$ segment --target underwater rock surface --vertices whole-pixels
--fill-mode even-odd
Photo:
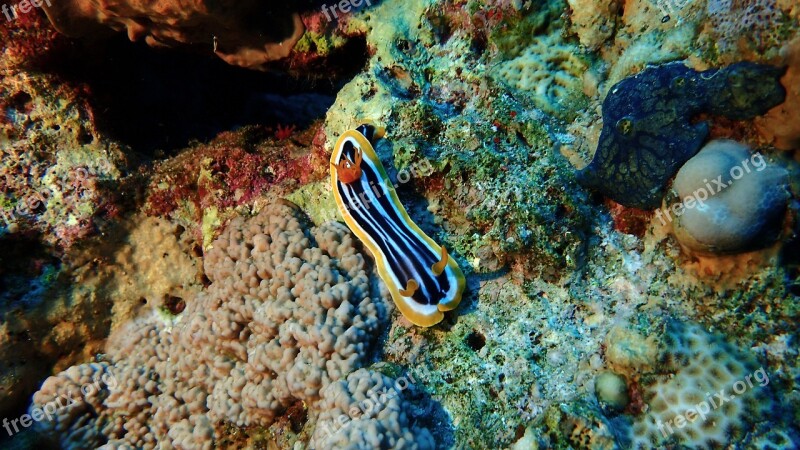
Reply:
[[[647,69],[614,85],[603,103],[603,128],[598,146],[591,163],[579,173],[579,179],[619,203],[634,208],[651,209],[660,205],[668,182],[682,165],[697,152],[710,131],[706,122],[693,123],[692,118],[703,111],[733,119],[748,119],[764,113],[784,101],[785,91],[779,80],[783,70],[777,68],[743,61],[724,68],[697,72],[677,62]]]
[[[269,74],[229,66],[213,53],[213,36],[222,52],[231,50],[223,36],[254,31],[266,22],[203,35],[205,21],[195,29],[197,43],[156,50],[116,34],[97,42],[58,35],[39,8],[13,21],[0,21],[0,152],[0,209],[9,220],[0,225],[0,449],[39,450],[43,448],[396,449],[523,449],[797,448],[800,443],[800,347],[800,240],[800,157],[793,111],[797,110],[797,57],[790,42],[800,42],[800,4],[793,0],[727,1],[628,0],[601,5],[591,0],[381,0],[331,14],[333,3],[297,3],[305,31],[285,59],[271,61]],[[701,147],[707,140],[725,139],[744,143],[780,172],[783,230],[772,246],[739,254],[696,254],[674,236],[684,217],[663,225],[655,212],[629,208],[579,185],[574,167],[589,161],[603,135],[610,155],[593,167],[600,178],[621,164],[639,169],[640,156],[676,137]],[[330,155],[336,139],[367,119],[388,131],[374,148],[391,182],[410,218],[461,266],[467,281],[462,302],[433,327],[416,327],[395,309],[365,247],[345,227],[330,188]],[[128,16],[118,5],[136,5],[136,24],[152,15],[154,30],[173,18],[172,1],[89,2],[87,15],[107,10],[115,27]],[[651,129],[632,127],[647,148],[620,145],[619,136],[605,134],[602,105],[607,99],[624,119],[627,100]],[[689,160],[674,187],[697,188],[706,176]],[[207,14],[231,26],[240,26],[235,6]],[[71,394],[80,405],[55,411],[51,422],[40,415]],[[779,76],[788,99],[762,118],[748,119],[779,98]],[[653,163],[690,158],[693,152],[676,145],[676,153]],[[664,86],[657,91],[629,78],[634,74]],[[675,95],[667,78],[676,75],[687,84]],[[27,207],[36,193],[48,193],[41,207]],[[634,91],[608,94],[622,80]],[[181,9],[190,15],[207,2],[201,0]],[[623,179],[618,188],[627,194],[636,178]],[[319,108],[308,105],[320,93],[328,98]],[[738,211],[749,217],[761,211],[754,205]]]

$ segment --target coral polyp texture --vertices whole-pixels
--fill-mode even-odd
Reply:
[[[175,316],[154,313],[132,322],[110,337],[107,353],[108,363],[77,366],[47,380],[34,398],[34,406],[42,407],[60,395],[66,395],[81,378],[99,370],[112,373],[116,383],[107,383],[77,408],[58,410],[55,420],[39,424],[57,437],[65,448],[107,445],[149,448],[166,445],[179,448],[213,448],[225,425],[267,427],[289,409],[314,410],[322,389],[366,363],[386,316],[386,298],[380,294],[377,283],[363,256],[355,249],[353,236],[341,225],[309,227],[300,213],[287,204],[272,204],[251,219],[235,218],[215,242],[205,258],[205,269],[211,283],[207,290],[187,302],[186,310]]]
[[[692,119],[699,113],[704,112],[739,120],[752,118],[762,114],[785,100],[785,90],[779,80],[783,70],[775,67],[744,62],[723,68],[697,72],[677,62],[647,69],[614,85],[603,102],[603,127],[599,143],[592,161],[579,175],[583,183],[594,188],[623,205],[643,209],[653,209],[661,203],[668,182],[688,159],[695,155],[708,135],[710,126],[705,122],[693,123]]]
[[[680,199],[687,199],[693,202],[690,208],[687,200],[683,200],[686,212],[674,218],[674,231],[680,243],[695,252],[716,254],[723,253],[732,253],[761,248],[772,243],[780,236],[784,223],[790,195],[788,171],[776,164],[768,163],[760,153],[756,153],[746,146],[732,140],[716,140],[710,142],[680,169],[673,184],[673,189]]]
[[[585,100],[583,93],[583,75],[590,67],[577,45],[570,45],[559,42],[555,36],[547,36],[536,41],[518,56],[497,66],[495,77],[515,90],[525,93],[531,97],[535,106],[547,112],[558,116],[561,112],[571,110]]]
[[[360,368],[347,377],[330,384],[323,390],[319,408],[322,412],[318,420],[316,430],[310,442],[310,449],[364,450],[381,449],[412,450],[432,450],[436,448],[434,438],[429,430],[415,424],[414,417],[410,414],[413,407],[404,397],[403,391],[408,387],[408,381],[403,378],[396,380],[379,373]]]
[[[708,45],[713,45],[723,52],[733,50],[737,47],[753,47],[760,51],[779,40],[779,31],[781,24],[787,20],[778,5],[778,0],[759,0],[749,1],[723,0],[708,0],[706,10],[709,21],[706,25],[711,31],[710,37],[716,38]]]
[[[651,383],[644,386],[644,398],[650,409],[635,421],[632,428],[632,448],[642,449],[657,448],[666,445],[682,445],[690,448],[707,449],[719,448],[729,442],[745,442],[764,433],[762,427],[781,410],[774,398],[769,373],[754,358],[743,350],[726,341],[724,337],[707,332],[700,325],[671,320],[667,324],[662,355],[662,373]]]

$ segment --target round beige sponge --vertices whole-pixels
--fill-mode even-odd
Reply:
[[[789,199],[788,174],[784,168],[767,162],[761,153],[752,151],[748,146],[731,140],[715,140],[710,142],[682,167],[674,180],[673,188],[683,205],[672,205],[669,212],[674,224],[674,232],[677,239],[686,248],[699,254],[731,254],[762,248],[771,244],[779,237]]]

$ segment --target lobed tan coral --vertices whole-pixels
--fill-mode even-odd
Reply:
[[[249,220],[235,218],[215,242],[205,258],[205,270],[212,283],[207,290],[187,302],[186,311],[172,318],[156,314],[133,321],[112,335],[106,350],[109,363],[101,366],[85,365],[74,367],[47,380],[42,389],[34,395],[34,407],[41,406],[76,384],[73,372],[112,371],[117,382],[98,393],[89,415],[79,415],[70,410],[59,410],[53,421],[43,421],[38,425],[56,434],[64,448],[84,448],[106,444],[112,446],[196,448],[213,448],[225,424],[269,426],[287,409],[299,404],[312,409],[320,399],[320,390],[363,365],[371,347],[370,343],[385,317],[385,300],[377,292],[377,280],[354,245],[354,238],[342,224],[328,224],[310,229],[299,211],[287,204],[273,204]]]
[[[364,369],[359,369],[343,379],[329,385],[322,393],[322,400],[317,407],[322,411],[311,441],[311,449],[362,450],[380,449],[411,450],[435,449],[434,440],[428,429],[419,427],[413,424],[409,414],[410,405],[403,397],[403,390],[408,387],[408,382],[402,379],[396,381],[384,375]]]
[[[47,379],[35,396],[35,403],[31,410],[31,416],[37,417],[35,410],[39,409],[46,414],[44,421],[38,424],[55,424],[55,431],[59,432],[61,444],[66,448],[81,448],[87,443],[102,443],[105,435],[120,423],[115,424],[113,416],[103,405],[109,394],[109,389],[117,386],[117,381],[107,363],[91,363],[71,367],[58,375]],[[56,418],[57,422],[48,422],[47,418]]]

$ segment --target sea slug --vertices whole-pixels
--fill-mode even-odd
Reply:
[[[460,302],[465,285],[464,275],[454,260],[448,256],[446,249],[438,245],[413,222],[398,198],[394,188],[383,166],[373,148],[372,143],[383,135],[383,129],[364,123],[354,130],[348,130],[338,139],[331,157],[331,183],[337,205],[348,226],[368,248],[375,258],[379,275],[387,285],[397,306],[405,317],[418,326],[429,327],[443,320],[443,312],[456,308]]]

